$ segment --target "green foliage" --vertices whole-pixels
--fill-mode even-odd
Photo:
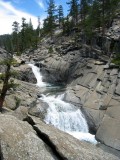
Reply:
[[[10,42],[11,46],[9,47],[11,48],[10,53],[9,53],[7,58],[4,60],[0,62],[0,65],[4,65],[5,67],[5,72],[1,74],[0,75],[0,79],[4,82],[1,84],[3,84],[0,95],[0,111],[2,111],[3,103],[5,99],[5,97],[7,93],[7,91],[11,88],[15,88],[16,86],[16,84],[14,84],[14,80],[11,79],[11,78],[14,74],[14,77],[16,73],[11,71],[11,66],[16,63],[13,57],[13,46],[11,40]]]
[[[73,27],[74,27],[74,22],[73,24],[71,20],[70,22],[68,15],[66,19],[64,19],[63,30],[63,34],[68,35],[70,34]]]
[[[51,45],[48,50],[49,53],[53,53],[53,47]]]
[[[67,3],[69,6],[70,7],[69,12],[69,16],[73,17],[72,18],[72,20],[75,26],[77,24],[78,20],[79,9],[78,0],[71,0],[68,2]]]
[[[59,28],[63,28],[64,18],[63,8],[62,5],[59,5],[58,8],[58,16]]]
[[[30,48],[36,48],[39,41],[39,35],[38,31],[33,29],[33,27],[31,19],[30,19],[28,23],[27,23],[25,18],[22,18],[22,24],[20,27],[19,24],[17,21],[13,22],[12,29],[13,29],[13,33],[10,35],[6,35],[0,36],[0,46],[3,47],[9,52],[11,51],[11,41],[12,43],[12,49],[15,54],[20,55],[27,49]],[[20,28],[21,26],[21,30]]]
[[[15,97],[16,103],[16,108],[18,108],[21,102],[21,99],[17,97]]]
[[[46,3],[48,4],[47,12],[48,16],[47,17],[44,21],[43,27],[44,29],[44,33],[46,34],[50,33],[51,38],[52,38],[54,30],[56,27],[56,23],[55,22],[57,18],[56,12],[56,8],[54,0],[50,0]]]
[[[113,63],[120,66],[120,53],[116,54],[116,57],[112,60],[112,64]]]
[[[64,35],[69,35],[73,31],[75,27],[78,27],[83,33],[87,38],[91,39],[95,32],[98,32],[104,35],[106,28],[110,26],[114,17],[116,16],[116,9],[118,13],[119,11],[120,13],[119,4],[120,0],[80,0],[82,1],[76,0],[66,0],[69,7],[69,11],[67,16],[64,19],[64,14],[62,5],[59,5],[57,9],[56,8],[55,1],[53,0],[48,0],[47,3],[47,16],[44,20],[43,27],[44,28],[40,29],[40,19],[38,19],[38,26],[36,30],[33,29],[33,27],[31,19],[30,19],[28,23],[27,23],[25,18],[22,18],[22,23],[21,27],[17,21],[13,22],[13,34],[9,35],[0,36],[0,46],[4,47],[7,51],[11,51],[11,46],[10,41],[12,41],[13,45],[13,52],[19,55],[27,49],[30,48],[37,48],[37,46],[41,38],[46,36],[47,35],[53,37],[54,33],[54,30],[58,27],[63,30]]]
[[[120,66],[120,57],[119,59],[117,58],[116,58],[112,60],[112,64],[113,63]]]

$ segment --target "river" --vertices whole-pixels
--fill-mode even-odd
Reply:
[[[64,97],[64,93],[60,94],[59,92],[53,95],[49,94],[49,89],[47,94],[42,94],[42,96],[40,99],[45,102],[49,105],[45,119],[44,118],[45,123],[50,124],[63,131],[66,132],[71,135],[78,139],[83,141],[87,141],[94,144],[97,144],[97,142],[95,138],[95,135],[90,134],[89,131],[87,122],[81,110],[72,104],[63,101]],[[54,87],[49,84],[42,81],[42,76],[40,72],[40,68],[37,67],[33,64],[29,64],[35,76],[37,81],[36,85],[40,88],[43,87],[47,88],[48,86],[52,91],[52,87],[55,88],[55,85]],[[57,89],[57,86],[56,87]]]

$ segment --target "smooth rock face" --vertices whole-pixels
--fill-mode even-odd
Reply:
[[[13,94],[12,96],[12,94],[10,95],[5,97],[5,101],[4,104],[6,107],[12,109],[10,110],[14,110],[19,107],[20,103],[20,99]]]
[[[47,125],[41,121],[33,117],[31,117],[31,118],[35,125],[34,128],[37,132],[40,135],[47,141],[54,146],[54,148],[61,157],[61,159],[66,160],[64,159],[71,160],[104,160],[119,160],[119,158],[113,155],[107,153],[102,150],[94,145],[91,144],[86,142],[82,142],[68,134],[63,132],[58,129],[53,127],[54,126]]]
[[[17,79],[21,80],[22,81],[33,83],[36,83],[37,82],[35,77],[30,66],[28,64],[25,64],[21,65],[17,67],[13,67],[13,71],[14,69],[17,73]]]
[[[68,75],[68,73],[69,63],[65,63],[67,62],[62,59],[62,62],[60,57],[50,57],[46,59],[42,62],[42,66],[45,66],[41,68],[41,71],[43,75],[43,80],[48,82],[50,83],[54,83],[58,84],[64,82],[66,82]]]
[[[70,84],[68,86],[66,93],[66,100],[67,100],[71,103],[77,102],[77,98],[81,99],[82,105],[82,109],[88,123],[90,132],[95,133],[97,132],[96,138],[99,132],[103,135],[102,136],[100,135],[98,139],[106,145],[107,145],[116,149],[118,149],[118,145],[116,141],[116,136],[110,133],[113,132],[113,128],[111,127],[106,131],[105,127],[104,126],[104,122],[108,127],[110,123],[111,122],[107,121],[103,122],[103,120],[104,116],[108,115],[108,116],[113,118],[112,120],[114,124],[114,133],[118,131],[116,130],[120,130],[120,126],[119,125],[115,125],[116,121],[120,122],[119,116],[120,96],[119,86],[120,82],[119,77],[119,70],[116,68],[109,68],[104,69],[105,64],[97,64],[92,60],[88,60],[86,65],[80,69],[78,64],[75,72],[71,75],[74,77],[74,74],[78,76],[74,78],[76,79],[72,79]],[[114,141],[114,145],[113,143],[108,143],[107,136],[108,135],[109,139],[109,141]],[[106,133],[106,132],[108,133],[107,134],[103,134]],[[103,127],[104,129],[101,128]]]
[[[41,139],[37,136],[35,131],[33,129],[27,122],[23,122],[19,120],[18,121],[15,117],[8,115],[0,115],[0,150],[1,148],[0,155],[1,153],[0,158],[4,160],[44,160],[57,160],[50,150]]]
[[[29,108],[28,113],[33,116],[35,116],[41,118],[41,120],[44,120],[45,116],[46,116],[48,107],[49,107],[48,104],[42,101],[38,100],[37,104],[34,106]]]
[[[97,132],[96,136],[97,140],[99,140],[105,144],[118,150],[120,150],[120,119],[113,119],[112,117],[106,116],[103,119],[103,120]]]
[[[94,134],[95,134],[97,130],[101,124],[103,117],[104,117],[105,111],[97,110],[89,108],[83,107],[83,110],[82,108],[84,115],[85,113],[85,117],[87,120],[88,125],[89,127],[89,131]]]
[[[80,98],[76,96],[74,92],[72,91],[74,90],[69,90],[67,91],[66,92],[64,98],[65,101],[73,104],[74,105],[80,106],[81,104]]]

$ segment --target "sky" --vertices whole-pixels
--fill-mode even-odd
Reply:
[[[32,23],[35,29],[38,25],[38,16],[40,17],[41,25],[41,27],[43,23],[43,19],[45,19],[47,14],[46,11],[47,5],[46,0],[0,0],[0,35],[7,34],[13,33],[12,32],[12,25],[14,21],[17,21],[21,26],[21,21],[22,17],[26,18],[26,22],[30,22],[29,21],[31,17]],[[57,6],[61,4],[63,7],[65,15],[66,15],[68,9],[68,5],[66,4],[66,0],[55,0],[55,3]]]

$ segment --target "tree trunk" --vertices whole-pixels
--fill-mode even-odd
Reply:
[[[105,0],[103,0],[102,3],[102,36],[104,36],[105,32]]]
[[[7,64],[7,68],[5,74],[5,78],[3,83],[3,87],[1,91],[0,100],[0,113],[2,111],[3,103],[4,102],[7,91],[9,89],[9,85],[10,71],[11,65],[9,64]]]
[[[0,99],[0,112],[2,112],[2,108],[4,100],[1,98]]]

